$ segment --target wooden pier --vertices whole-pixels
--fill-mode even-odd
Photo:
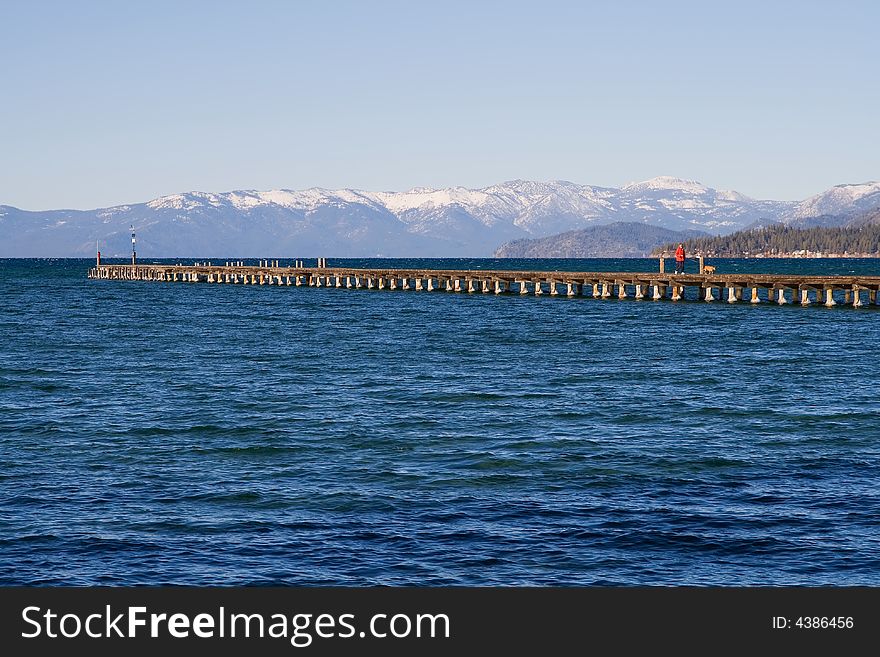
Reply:
[[[880,276],[821,276],[774,274],[678,274],[661,272],[581,272],[481,270],[385,269],[359,269],[343,267],[304,267],[299,260],[292,266],[282,266],[280,261],[267,261],[258,266],[246,266],[242,263],[179,265],[153,264],[99,264],[89,270],[88,277],[93,279],[257,285],[303,286],[360,289],[430,291],[532,295],[653,300],[669,299],[676,301],[685,299],[685,288],[697,288],[697,299],[705,301],[747,302],[796,303],[806,306],[815,303],[830,306],[845,304],[855,307],[877,304]]]

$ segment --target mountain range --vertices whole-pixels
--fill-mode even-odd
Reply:
[[[31,211],[0,205],[0,257],[91,257],[97,245],[107,256],[126,256],[130,251],[129,225],[137,232],[139,254],[143,257],[308,257],[321,255],[332,257],[470,257],[489,256],[507,241],[536,238],[607,224],[636,223],[674,231],[701,231],[712,234],[727,234],[751,225],[779,222],[804,223],[816,217],[838,217],[880,205],[880,182],[838,186],[801,202],[756,200],[734,191],[716,190],[691,180],[663,176],[617,188],[582,185],[564,181],[538,182],[515,180],[480,189],[457,187],[442,189],[417,188],[402,192],[376,192],[347,189],[275,190],[271,191],[191,192],[161,197],[147,202],[88,210]]]

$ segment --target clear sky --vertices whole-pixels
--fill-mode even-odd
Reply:
[[[426,2],[242,1],[47,2],[39,0],[0,0],[0,203],[29,209],[86,208],[140,201],[180,191],[325,187],[400,190],[416,186],[482,186],[517,178],[615,186],[659,175],[675,175],[760,198],[801,199],[840,183],[880,180],[880,2],[552,2]]]

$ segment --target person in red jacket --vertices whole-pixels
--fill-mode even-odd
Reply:
[[[680,243],[677,248],[675,254],[675,267],[676,265],[675,273],[678,274],[684,273],[685,251],[682,243]]]

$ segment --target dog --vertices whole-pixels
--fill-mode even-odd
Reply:
[[[703,269],[703,273],[706,274],[714,274],[716,271],[716,267],[711,265],[705,265]]]

